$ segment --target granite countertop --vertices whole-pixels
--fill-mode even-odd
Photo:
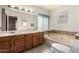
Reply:
[[[51,34],[46,34],[44,37],[57,42],[70,46],[72,46],[74,42],[75,38],[75,36],[71,35],[66,35],[54,33],[49,33]]]
[[[0,33],[0,37],[9,36],[18,35],[23,34],[27,34],[39,32],[44,32],[41,30],[20,30],[18,31],[1,31]]]

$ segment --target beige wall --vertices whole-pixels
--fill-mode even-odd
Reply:
[[[72,6],[66,5],[68,6],[62,6],[55,10],[51,12],[50,20],[49,25],[49,30],[53,30],[51,29],[55,30],[59,30],[70,31],[78,31],[79,33],[79,6],[70,5]],[[68,12],[68,23],[61,24],[57,23],[59,13],[63,11],[64,11],[67,10]]]

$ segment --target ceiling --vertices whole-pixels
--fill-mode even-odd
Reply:
[[[40,8],[44,9],[48,11],[51,11],[56,9],[60,7],[60,5],[20,5],[18,6],[30,9],[35,9]]]
[[[59,5],[35,5],[38,7],[42,8],[46,10],[51,11],[58,8],[59,7],[61,6]]]
[[[59,7],[61,6],[59,5],[22,5],[23,6],[27,8],[27,7],[30,8],[28,7],[33,8],[40,8],[44,9],[48,11],[51,11],[58,8]],[[21,6],[21,5],[20,5],[20,6]]]

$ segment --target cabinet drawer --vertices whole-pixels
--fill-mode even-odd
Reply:
[[[4,41],[11,40],[14,38],[11,36],[7,36],[5,37],[0,37],[0,41]]]
[[[24,39],[24,35],[16,35],[15,38],[15,40]]]

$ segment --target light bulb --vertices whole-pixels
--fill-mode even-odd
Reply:
[[[26,12],[28,9],[25,9]]]
[[[30,10],[31,13],[34,11]]]
[[[24,8],[20,7],[19,7],[20,10]]]
[[[14,8],[16,6],[12,5],[11,4],[11,8]]]

